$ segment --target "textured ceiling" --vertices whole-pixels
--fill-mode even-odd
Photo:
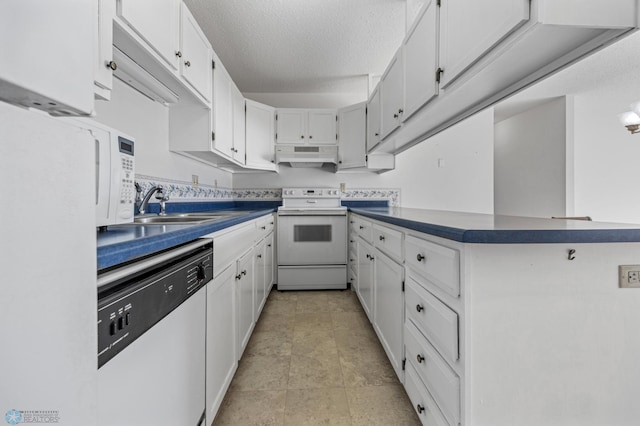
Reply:
[[[367,74],[381,75],[403,39],[405,30],[405,0],[184,0],[206,34],[215,51],[242,92],[283,93],[356,92],[366,90]]]

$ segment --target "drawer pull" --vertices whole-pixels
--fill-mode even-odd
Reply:
[[[386,238],[382,235],[380,235],[379,238],[380,241],[384,241],[385,239]]]
[[[244,269],[241,273],[242,275],[246,275],[247,273],[246,269],[245,271]]]
[[[416,258],[418,262],[422,262],[422,261],[427,258],[423,255],[419,253]]]
[[[420,405],[422,404],[417,404],[417,407],[416,407],[419,414],[422,414],[425,410],[424,406]]]
[[[242,277],[242,275],[240,274],[236,275],[235,278],[236,280],[240,280]]]
[[[422,305],[418,304],[417,306],[416,304],[416,308],[417,312],[420,312],[425,309],[424,308]]]
[[[364,229],[364,226],[361,225],[360,224],[359,229],[363,230],[361,229]]]
[[[261,228],[262,230],[266,230],[266,226],[262,226]]]
[[[417,358],[418,363],[422,363],[425,359],[426,358],[419,354],[418,354],[416,358]]]
[[[350,243],[353,243],[354,241],[355,240],[350,240]]]

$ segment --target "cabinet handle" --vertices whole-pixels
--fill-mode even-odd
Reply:
[[[246,269],[245,271],[244,269],[241,273],[242,275],[246,275],[247,273]]]
[[[350,240],[350,243],[353,243],[354,241],[355,240]]]
[[[176,51],[175,54],[178,58],[181,58],[182,56],[182,52],[180,51]]]
[[[261,228],[262,230],[266,230],[266,226],[262,226]]]
[[[353,222],[355,221],[350,221],[351,224],[355,223]]]
[[[271,247],[273,245],[269,244],[268,243],[267,247]]]
[[[364,226],[361,225],[360,224],[359,229],[363,230],[361,229],[364,229]]]
[[[375,136],[379,136],[379,133],[377,132],[373,135]]]
[[[379,238],[380,241],[384,241],[385,239],[386,238],[382,235],[380,235]]]
[[[420,414],[425,411],[425,409],[421,404],[417,404],[417,410],[419,414],[420,412]]]
[[[394,114],[393,117],[397,119],[399,117],[398,114]]]
[[[312,139],[312,135],[309,135],[309,139]]]
[[[418,262],[421,262],[427,258],[421,254],[417,254],[416,258]]]
[[[301,135],[301,139],[304,139],[304,135]]]
[[[342,161],[340,159],[339,164],[342,164]]]
[[[270,222],[270,225],[274,225],[274,222]]]
[[[372,261],[374,260],[374,256],[372,254],[370,257],[371,262]]]
[[[236,275],[235,278],[236,280],[240,280],[242,277],[242,275],[240,274]]]
[[[366,254],[366,258],[369,259],[370,257],[370,255],[368,254]]]
[[[114,71],[117,69],[117,65],[115,61],[112,60],[106,63],[106,67]]]
[[[185,61],[185,63],[184,63],[186,67],[190,67],[191,66],[190,61]]]
[[[418,353],[417,358],[418,363],[422,363],[425,359],[426,358],[421,355],[419,354]]]
[[[417,306],[416,304],[416,308],[417,312],[420,312],[425,309],[424,308],[422,305],[418,304]]]
[[[399,109],[398,112],[399,115],[403,114],[404,110],[403,109]]]
[[[263,255],[259,254],[258,253],[257,258],[261,259],[259,258],[262,258],[262,256]]]
[[[354,262],[356,260],[354,259],[349,259],[350,262]]]

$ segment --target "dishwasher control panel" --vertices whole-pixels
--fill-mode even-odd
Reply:
[[[207,244],[203,248],[171,260],[146,270],[138,271],[131,277],[127,277],[109,290],[98,294],[98,364],[99,368],[174,310],[213,278],[213,255],[212,244]],[[124,268],[131,268],[130,264]]]

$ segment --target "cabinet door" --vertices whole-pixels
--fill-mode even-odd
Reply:
[[[306,140],[306,126],[307,114],[306,110],[296,109],[279,109],[276,114],[276,124],[277,130],[276,135],[276,143],[291,144],[304,144]]]
[[[274,124],[275,108],[246,99],[246,165],[250,167],[275,170],[274,155]]]
[[[358,238],[356,243],[357,247],[357,294],[366,313],[371,323],[373,323],[374,317],[374,295],[373,291],[374,277],[374,267],[373,260],[374,248],[370,245]]]
[[[308,144],[337,144],[336,121],[336,110],[317,111],[311,110],[308,113]]]
[[[206,344],[206,411],[207,425],[212,422],[218,410],[237,367],[236,345],[235,288],[235,275],[236,267],[234,263],[226,269],[213,280],[207,284]]]
[[[435,0],[430,0],[426,5],[422,13],[408,34],[404,46],[404,70],[405,74],[404,93],[405,110],[401,117],[403,122],[411,116],[438,94],[438,84],[436,80],[436,73],[438,66],[437,50],[438,34],[438,9]]]
[[[213,110],[212,114],[213,138],[213,148],[225,157],[232,158],[233,154],[233,131],[232,96],[231,90],[233,83],[225,68],[220,61],[216,58],[213,73]]]
[[[245,135],[245,100],[242,94],[237,87],[232,83],[233,125],[233,157],[239,164],[246,164],[245,152],[246,154]]]
[[[441,79],[441,87],[445,88],[468,68],[484,55],[489,49],[529,19],[529,10],[530,0],[493,0],[481,2],[471,2],[464,0],[447,0],[442,2],[440,14],[440,65],[444,70]]]
[[[375,304],[374,327],[392,365],[401,382],[403,382],[402,364],[403,354],[403,339],[404,303],[402,288],[402,282],[404,278],[404,268],[376,249],[375,258],[375,294],[374,298]]]
[[[98,20],[94,30],[96,47],[94,65],[95,92],[97,98],[105,100],[110,100],[110,94],[113,84],[113,70],[110,66],[117,66],[117,64],[113,64],[113,19],[116,13],[116,3],[112,0],[98,0],[97,5]]]
[[[254,251],[255,255],[255,268],[254,272],[255,288],[255,293],[256,295],[254,303],[254,310],[256,318],[258,318],[266,299],[266,262],[266,244],[264,239],[256,247]]]
[[[2,58],[0,69],[0,99],[9,103],[31,107],[63,115],[89,115],[94,109],[94,69],[93,65],[94,45],[94,27],[97,20],[95,2],[85,1],[56,1],[14,0],[2,2],[2,13],[0,13],[0,51]]]
[[[380,107],[380,85],[378,85],[371,96],[367,108],[368,109],[367,116],[367,136],[366,141],[367,153],[380,142],[380,116],[381,112]]]
[[[381,80],[381,140],[385,138],[400,126],[404,103],[403,98],[404,89],[403,74],[402,47],[391,62],[384,74]]]
[[[240,359],[251,335],[255,319],[254,314],[254,299],[255,295],[254,284],[254,250],[253,248],[238,260],[235,279],[236,285],[236,294],[237,324],[238,328],[237,341],[237,357]]]
[[[266,293],[265,297],[269,298],[268,297],[274,281],[274,249],[275,251],[274,242],[274,234],[272,233],[266,238],[265,261],[265,273],[266,277],[265,282]]]
[[[185,80],[199,93],[209,102],[211,99],[211,70],[212,56],[209,42],[185,4],[183,3],[181,7],[181,18],[180,49],[182,56],[180,59],[180,67],[181,73]]]
[[[366,166],[366,103],[361,103],[346,108],[340,109],[338,113],[339,160],[338,170]]]
[[[177,70],[179,65],[179,42],[180,0],[119,0],[118,15],[130,25],[167,63],[170,67]]]

